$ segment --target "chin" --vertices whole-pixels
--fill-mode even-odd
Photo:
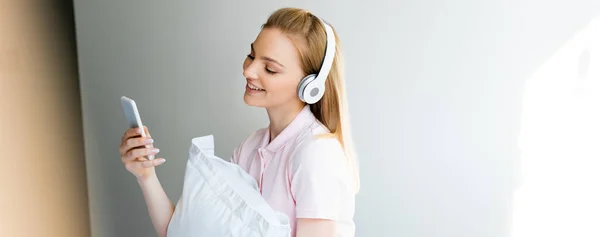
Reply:
[[[244,101],[248,106],[257,107],[263,108],[266,107],[263,102],[256,98],[252,98],[252,97],[246,94],[244,94],[244,98],[243,96]]]

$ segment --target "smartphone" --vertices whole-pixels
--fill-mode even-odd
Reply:
[[[140,115],[137,108],[135,101],[127,97],[123,96],[121,98],[121,102],[128,124],[129,128],[143,128],[143,126]],[[142,130],[141,137],[146,137],[147,136],[145,132],[145,130]],[[154,160],[154,155],[150,155],[146,157],[150,160]]]

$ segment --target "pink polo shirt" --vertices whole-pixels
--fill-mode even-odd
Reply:
[[[288,215],[292,230],[292,236],[296,236],[296,218],[311,218],[335,220],[337,224],[337,231],[336,236],[343,237],[354,236],[355,229],[353,219],[355,204],[355,198],[350,169],[347,168],[347,161],[342,146],[336,138],[318,138],[314,136],[329,132],[327,128],[316,119],[310,110],[309,106],[305,106],[292,122],[269,144],[270,132],[268,128],[261,129],[248,136],[234,151],[231,162],[237,164],[257,180],[262,195],[272,208]]]

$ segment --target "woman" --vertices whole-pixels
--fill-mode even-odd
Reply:
[[[262,195],[272,208],[288,215],[292,229],[292,236],[300,237],[311,236],[354,236],[354,198],[359,186],[357,162],[354,157],[347,116],[347,105],[342,74],[342,58],[337,38],[332,28],[328,37],[326,24],[306,10],[291,8],[283,8],[274,12],[263,26],[243,64],[243,74],[247,82],[244,100],[247,105],[266,108],[270,122],[269,126],[255,132],[246,138],[234,151],[231,162],[237,164],[256,179]],[[160,236],[165,236],[174,208],[159,182],[154,167],[163,163],[166,159],[147,160],[144,156],[158,154],[158,149],[153,148],[151,138],[141,138],[138,129],[130,129],[124,134],[120,150],[125,168],[136,176],[145,198],[154,227]],[[315,96],[317,91],[311,91],[305,94],[299,92],[300,85],[305,84],[304,77],[311,74],[318,74],[326,77],[324,94],[316,102],[302,96]],[[330,70],[325,70],[324,60],[327,53],[334,58]],[[328,38],[330,43],[330,48],[326,50]]]

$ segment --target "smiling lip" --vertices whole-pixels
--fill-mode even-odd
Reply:
[[[250,85],[249,82],[246,86],[246,93],[253,94],[264,92],[264,90],[257,90],[251,89],[249,85]],[[253,86],[255,87],[254,84]]]
[[[247,83],[246,88],[254,91],[260,92],[262,91],[266,91],[263,88],[259,87],[254,84],[250,82],[250,79],[246,78]],[[251,86],[255,88],[259,88],[262,90],[254,90],[251,88],[249,87]]]

